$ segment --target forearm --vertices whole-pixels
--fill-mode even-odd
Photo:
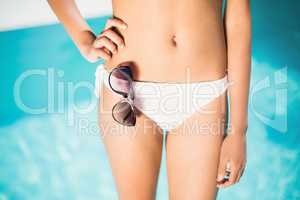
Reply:
[[[248,125],[248,103],[249,89],[251,66],[251,18],[249,4],[249,0],[230,0],[227,5],[225,19],[225,24],[227,40],[228,60],[228,77],[231,84],[229,88],[230,108],[230,127],[234,133],[244,133],[243,129],[246,130]],[[234,4],[239,4],[238,6]]]
[[[91,42],[91,40],[94,36],[91,29],[84,19],[80,13],[79,9],[78,9],[74,0],[48,0],[49,4],[61,23],[62,23],[68,33],[78,48],[79,48],[82,52],[85,45],[86,47],[86,44]]]

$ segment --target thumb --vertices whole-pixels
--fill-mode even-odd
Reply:
[[[225,175],[226,167],[227,159],[221,157],[218,168],[217,181],[219,182],[223,180]]]

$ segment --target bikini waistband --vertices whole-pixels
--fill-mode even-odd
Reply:
[[[207,81],[188,82],[165,82],[147,81],[140,81],[134,80],[133,82],[137,83],[138,84],[175,84],[179,85],[186,84],[192,84],[211,83],[215,83],[219,82],[228,81],[228,78],[227,73],[225,76],[219,79]],[[106,80],[108,81],[109,74],[110,72],[106,69],[104,64],[101,64],[97,67],[95,75],[96,76],[104,78],[101,80]]]
[[[227,88],[229,84],[227,73],[223,78],[215,80],[209,81],[189,82],[162,82],[142,81],[133,81],[133,83],[134,87],[139,86],[162,86],[160,87],[169,86],[179,86],[179,87],[198,85],[204,85],[208,84],[221,86],[223,88]],[[104,64],[100,64],[97,68],[95,74],[96,79],[95,88],[95,93],[97,97],[101,86],[102,81],[104,83],[106,87],[110,88],[108,81],[110,72],[106,69]]]

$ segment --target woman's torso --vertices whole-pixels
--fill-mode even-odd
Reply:
[[[113,14],[128,24],[128,29],[120,31],[125,41],[125,48],[119,50],[118,54],[114,55],[111,60],[106,63],[108,68],[112,68],[123,62],[133,62],[133,71],[135,80],[162,82],[175,82],[213,80],[221,78],[225,75],[227,59],[225,38],[224,34],[222,16],[221,0],[182,0],[178,1],[170,0],[113,0]]]

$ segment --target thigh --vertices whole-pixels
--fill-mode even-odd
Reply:
[[[154,199],[159,172],[162,152],[163,136],[161,130],[149,119],[141,113],[138,114],[137,121],[135,127],[126,127],[119,124],[113,120],[111,113],[112,107],[120,98],[103,85],[100,97],[99,110],[99,123],[103,141],[105,145],[108,156],[111,166],[113,175],[115,179],[120,200],[150,199]]]
[[[200,200],[199,199],[212,200],[216,198],[217,191],[216,182],[217,172],[221,145],[223,138],[226,109],[226,94],[223,95],[215,99],[191,117],[187,119],[184,123],[174,130],[170,131],[167,136],[166,149],[167,147],[167,164],[169,188],[170,199],[173,200]]]

